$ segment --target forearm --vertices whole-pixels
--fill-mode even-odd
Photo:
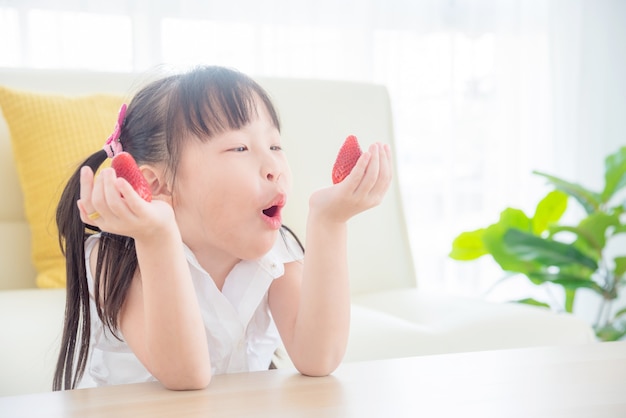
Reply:
[[[316,375],[323,375],[332,372],[342,360],[348,339],[350,318],[350,295],[347,260],[347,226],[345,222],[322,222],[310,216],[307,229],[306,251],[299,309],[294,330],[293,353],[292,359],[302,373]]]
[[[342,181],[332,186],[318,190],[311,195],[309,202],[309,216],[307,225],[306,252],[304,266],[296,271],[290,266],[284,281],[275,285],[275,293],[270,295],[270,300],[284,343],[295,366],[304,374],[322,375],[332,372],[342,360],[347,346],[350,323],[350,292],[347,261],[347,223],[353,216],[379,204],[388,189],[392,175],[390,150],[388,146],[376,143],[363,153],[349,175]],[[293,279],[301,273],[301,280]]]
[[[138,241],[136,245],[138,259],[141,270],[141,279],[143,302],[144,343],[151,373],[166,386],[175,389],[185,389],[206,386],[210,377],[210,360],[203,322],[194,288],[178,231],[176,230],[165,237],[161,236],[157,239]]]

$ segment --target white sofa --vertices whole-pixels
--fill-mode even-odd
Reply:
[[[484,301],[423,293],[418,290],[396,175],[393,187],[381,206],[350,221],[349,261],[353,299],[351,333],[345,361],[354,361],[477,350],[489,350],[540,345],[588,343],[595,340],[591,327],[576,317],[522,305],[489,303]],[[0,279],[0,396],[50,390],[51,375],[55,364],[64,307],[64,289],[36,289],[35,280],[36,273],[31,260],[31,237],[24,211],[23,197],[14,162],[9,133],[5,120],[0,116],[0,193],[3,197],[0,213],[0,261],[2,268]],[[285,216],[285,224],[293,228],[303,239],[308,197],[312,190],[329,185],[331,167],[339,146],[347,134],[356,134],[365,147],[373,141],[385,141],[393,145],[392,114],[386,89],[382,86],[349,82],[259,78],[277,104],[282,121],[285,146],[294,174],[294,188]],[[111,74],[71,71],[0,69],[0,84],[11,88],[37,92],[76,95],[98,92],[127,93],[138,77],[133,74]],[[283,358],[278,366],[289,367],[289,361]],[[111,113],[111,128],[117,115]]]

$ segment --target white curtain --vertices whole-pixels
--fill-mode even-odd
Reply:
[[[592,186],[602,183],[603,157],[624,143],[626,136],[626,2],[615,0],[256,0],[245,1],[157,0],[113,0],[106,2],[83,0],[0,0],[0,66],[80,68],[111,71],[143,71],[160,64],[182,65],[204,63],[233,66],[252,75],[329,78],[376,82],[388,86],[395,115],[398,169],[420,283],[424,287],[474,295],[483,293],[502,273],[488,260],[465,264],[447,258],[453,238],[460,232],[493,223],[504,206],[515,206],[530,212],[546,190],[541,180],[531,175],[534,168]],[[508,298],[530,290],[519,285],[490,296]]]

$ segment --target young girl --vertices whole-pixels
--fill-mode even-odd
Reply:
[[[346,223],[351,217],[380,203],[391,180],[391,159],[389,145],[374,144],[360,158],[352,172],[343,182],[315,192],[310,198],[305,256],[297,238],[281,223],[281,210],[288,200],[292,176],[281,146],[279,118],[267,94],[253,79],[233,70],[217,67],[202,67],[153,82],[137,93],[125,114],[122,110],[115,131],[103,149],[88,157],[66,186],[57,211],[60,239],[67,261],[67,301],[62,345],[53,384],[55,390],[157,380],[170,390],[204,389],[215,374],[267,369],[281,340],[299,373],[315,376],[328,375],[338,366],[344,354],[349,331],[350,304],[346,248]],[[152,201],[142,199],[125,179],[117,178],[112,167],[94,173],[105,160],[123,150],[133,155],[152,191]]]

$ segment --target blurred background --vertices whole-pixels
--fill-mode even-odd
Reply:
[[[510,205],[532,214],[537,201],[550,189],[532,170],[544,171],[594,189],[603,187],[604,157],[626,143],[626,1],[618,0],[119,0],[0,0],[0,67],[27,68],[68,68],[120,72],[144,72],[161,65],[217,64],[234,67],[251,75],[335,79],[375,82],[387,86],[394,110],[397,165],[420,287],[464,295],[503,299],[524,297],[525,293],[538,291],[521,281],[489,291],[503,273],[490,259],[464,264],[448,258],[453,238],[461,232],[495,223],[501,210]]]

